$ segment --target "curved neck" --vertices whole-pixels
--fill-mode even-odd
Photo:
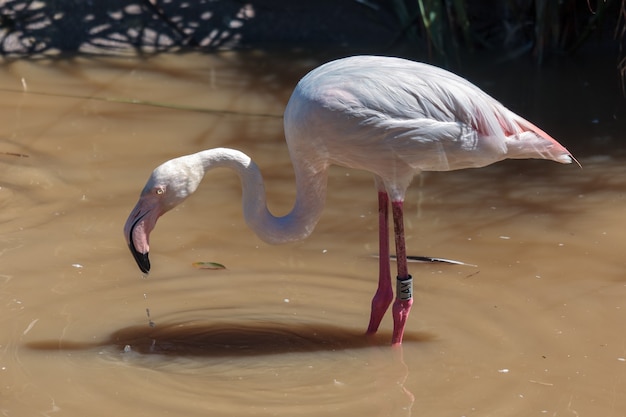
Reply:
[[[266,196],[263,178],[258,166],[245,154],[236,150],[224,148],[216,148],[197,153],[203,168],[203,173],[215,168],[221,167],[233,169],[239,175],[242,185],[242,200],[244,217],[247,224],[263,241],[273,244],[302,240],[311,234],[321,215],[325,201],[327,178],[326,169],[316,170],[306,170],[295,161],[294,166],[296,181],[296,201],[291,211],[286,216],[278,217],[271,214],[267,207]]]

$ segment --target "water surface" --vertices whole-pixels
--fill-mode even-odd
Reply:
[[[249,54],[225,54],[212,56],[176,55],[143,60],[87,59],[6,63],[0,72],[0,322],[0,410],[2,415],[134,416],[464,416],[623,415],[626,411],[626,289],[624,252],[626,199],[626,171],[618,121],[624,113],[572,114],[565,125],[558,105],[551,112],[529,105],[529,92],[497,98],[512,106],[523,106],[568,147],[578,150],[583,168],[544,161],[506,161],[483,169],[425,174],[414,182],[407,197],[407,242],[410,253],[455,259],[475,265],[410,264],[415,279],[415,302],[402,349],[390,349],[391,321],[387,316],[373,341],[363,336],[377,279],[377,206],[373,181],[368,173],[332,168],[325,212],[315,232],[305,242],[269,247],[246,228],[241,215],[239,179],[229,171],[212,171],[194,197],[161,219],[151,238],[152,273],[143,278],[123,241],[122,226],[151,170],[165,159],[211,147],[226,146],[241,149],[256,159],[266,179],[270,208],[279,215],[290,210],[295,194],[293,174],[283,139],[281,114],[294,84],[316,61]],[[198,270],[191,265],[199,261],[221,262],[227,270]],[[507,90],[505,81],[494,78],[494,90]],[[597,106],[607,105],[598,90]],[[574,107],[564,94],[562,107]]]

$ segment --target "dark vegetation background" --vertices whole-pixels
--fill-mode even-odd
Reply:
[[[529,59],[539,64],[554,56],[575,53],[584,47],[603,48],[619,62],[621,41],[624,37],[625,0],[316,0],[312,1],[276,0],[0,0],[0,53],[6,57],[36,57],[78,52],[96,54],[149,54],[168,51],[197,50],[208,51],[249,48],[317,48],[324,46],[350,49],[427,55],[431,59],[452,65],[469,53],[485,51],[500,55],[502,59]]]

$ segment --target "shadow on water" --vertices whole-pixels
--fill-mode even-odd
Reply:
[[[514,208],[513,215],[517,216],[521,213],[530,215],[549,214],[559,219],[577,216],[579,212],[579,206],[564,202],[570,202],[577,197],[593,195],[599,193],[620,195],[624,189],[624,182],[620,173],[620,164],[614,163],[624,158],[617,154],[611,161],[582,157],[580,168],[573,164],[564,166],[540,160],[509,160],[476,170],[468,170],[461,172],[425,172],[424,183],[435,198],[444,201],[447,210],[464,207],[467,203],[466,199],[470,196],[478,209],[489,203]],[[467,178],[473,182],[474,187],[468,187]],[[440,183],[445,183],[445,188],[436,186]]]
[[[182,357],[242,357],[311,352],[366,348],[389,345],[391,334],[387,332],[380,332],[374,336],[365,335],[363,331],[339,326],[311,324],[292,324],[272,322],[256,322],[248,324],[236,323],[175,322],[168,324],[159,324],[156,328],[145,325],[130,326],[113,332],[105,341],[96,343],[58,340],[46,340],[29,342],[25,344],[27,348],[44,351],[71,351],[107,348],[122,352],[130,351],[146,355],[164,355]],[[435,339],[435,335],[425,332],[406,332],[403,343],[426,342]]]

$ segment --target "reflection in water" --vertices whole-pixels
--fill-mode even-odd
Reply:
[[[309,416],[510,415],[619,415],[626,406],[626,345],[622,330],[626,312],[623,248],[626,190],[623,148],[589,145],[588,137],[621,138],[615,121],[603,132],[597,124],[557,138],[575,151],[584,169],[538,161],[508,161],[484,169],[423,175],[411,188],[407,200],[407,242],[410,253],[460,260],[473,265],[412,264],[416,301],[402,350],[388,347],[392,322],[384,320],[380,334],[369,340],[362,334],[376,280],[377,209],[372,178],[367,173],[339,168],[331,169],[326,209],[314,234],[304,242],[282,246],[266,246],[247,229],[241,216],[239,180],[229,172],[213,171],[195,195],[161,222],[152,237],[154,273],[142,279],[124,245],[121,226],[153,166],[178,155],[216,146],[236,147],[255,157],[267,181],[268,199],[274,213],[286,213],[294,198],[293,174],[283,141],[281,117],[256,117],[135,105],[130,102],[70,98],[92,96],[131,99],[245,113],[280,115],[295,81],[314,63],[294,60],[283,72],[284,60],[229,54],[222,56],[165,56],[149,60],[89,60],[7,64],[0,74],[2,135],[0,139],[0,321],[0,409],[4,415],[131,415]],[[192,266],[198,261],[223,263],[226,270],[198,270]]]

